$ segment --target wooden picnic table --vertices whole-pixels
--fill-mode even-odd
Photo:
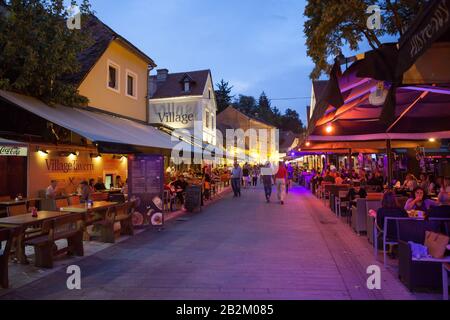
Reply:
[[[92,205],[90,206],[86,203],[68,206],[69,207],[62,207],[59,209],[63,212],[82,213],[86,214],[84,218],[83,227],[83,239],[87,241],[91,240],[90,239],[90,235],[87,231],[87,226],[95,223],[95,222],[103,220],[105,217],[106,212],[108,208],[115,206],[120,203],[117,202],[105,201],[94,201]]]
[[[66,212],[88,213],[91,213],[101,211],[109,208],[118,204],[118,202],[102,201],[94,201],[91,207],[87,205],[89,204],[85,203],[81,204],[71,205],[67,207],[61,207],[60,210]]]
[[[41,226],[45,221],[72,214],[71,212],[51,211],[38,211],[38,216],[33,218],[31,213],[3,218],[0,218],[0,227],[17,227],[21,229],[20,234],[17,240],[16,249],[16,257],[21,264],[28,264],[28,260],[25,254],[24,242],[25,238],[25,232],[28,228],[32,227]]]

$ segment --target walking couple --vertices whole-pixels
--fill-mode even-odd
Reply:
[[[279,162],[278,170],[274,176],[270,163],[267,163],[265,170],[261,170],[261,174],[265,192],[266,200],[269,204],[271,198],[272,190],[272,185],[275,184],[277,189],[277,198],[283,206],[286,195],[286,188],[288,173],[286,168],[283,162]]]

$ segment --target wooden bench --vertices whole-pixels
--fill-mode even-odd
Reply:
[[[134,230],[132,220],[131,206],[136,202],[130,203],[131,202],[127,202],[122,204],[115,207],[116,209],[115,222],[119,222],[121,227],[120,232],[121,234],[126,235],[134,235]]]
[[[104,219],[100,221],[95,221],[94,226],[100,229],[100,241],[107,243],[115,243],[114,225],[115,221],[116,211],[115,207],[109,207],[104,215]]]
[[[17,235],[19,231],[19,228],[5,228],[0,230],[0,286],[4,288],[9,288],[8,268],[9,254],[10,254],[13,240]],[[6,241],[5,249],[1,250],[1,242]]]
[[[110,207],[105,214],[104,219],[95,223],[96,227],[100,228],[100,241],[107,243],[115,243],[116,236],[114,226],[118,221],[120,224],[120,234],[127,235],[134,235],[134,231],[132,219],[132,213],[135,205],[134,201],[118,205],[114,207]]]
[[[84,251],[82,238],[83,236],[82,226],[83,214],[79,213],[75,213],[67,216],[45,221],[42,227],[44,234],[25,241],[25,245],[33,246],[35,250],[35,263],[36,267],[51,268],[53,267],[54,256],[64,253],[71,255],[84,256]],[[60,240],[61,239],[67,239],[68,246],[59,250],[55,250],[55,241]]]

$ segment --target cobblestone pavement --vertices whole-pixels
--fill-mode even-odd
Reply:
[[[82,275],[81,290],[68,290],[66,285],[67,275],[64,269],[10,292],[0,299],[258,299],[398,299],[439,298],[439,295],[417,296],[410,293],[398,280],[394,271],[382,268],[382,290],[368,290],[366,286],[366,268],[374,262],[372,250],[365,237],[358,237],[346,224],[341,222],[318,200],[303,188],[295,187],[288,195],[285,205],[280,205],[273,200],[270,204],[265,202],[262,187],[245,189],[241,198],[233,199],[231,194],[201,211],[170,222],[162,232],[149,230],[99,252],[78,262]]]

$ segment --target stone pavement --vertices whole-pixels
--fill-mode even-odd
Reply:
[[[373,252],[365,237],[359,237],[340,221],[318,200],[303,188],[297,187],[290,192],[284,207],[276,203],[265,204],[262,187],[244,190],[241,198],[234,200],[230,194],[199,212],[169,222],[163,231],[148,230],[77,262],[81,269],[82,277],[81,290],[68,290],[66,286],[67,275],[63,269],[22,287],[12,290],[0,299],[254,299],[440,299],[439,295],[413,295],[398,281],[395,270],[385,270],[380,262],[382,273],[382,290],[367,290],[366,285],[366,268],[374,263]]]

